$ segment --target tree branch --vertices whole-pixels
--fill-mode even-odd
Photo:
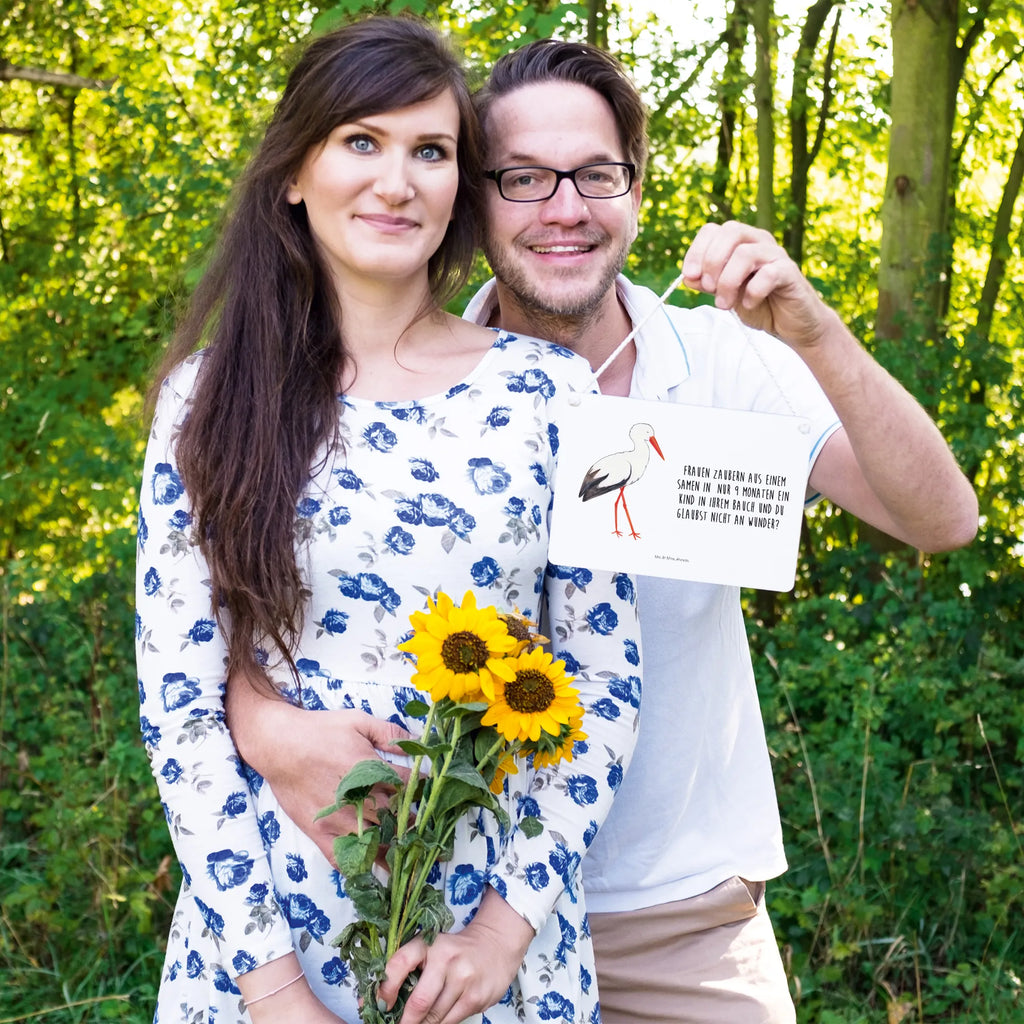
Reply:
[[[64,72],[51,71],[42,69],[18,67],[0,58],[0,81],[22,80],[47,85],[62,86],[77,89],[87,89],[106,90],[112,86],[116,79],[95,79]]]

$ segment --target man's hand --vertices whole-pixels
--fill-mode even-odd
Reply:
[[[406,1004],[400,1024],[456,1024],[498,1002],[504,995],[521,965],[527,949],[535,934],[531,926],[510,907],[495,890],[489,888],[474,918],[460,933],[440,933],[431,946],[418,937],[405,945],[388,961],[386,980],[380,985],[379,996],[390,1008],[409,973],[419,967],[421,974]]]
[[[259,691],[245,678],[232,678],[228,684],[226,702],[229,728],[240,755],[266,779],[286,814],[310,837],[333,865],[333,838],[356,831],[356,816],[350,807],[315,821],[318,812],[333,802],[338,784],[349,769],[360,760],[379,758],[382,751],[403,755],[393,741],[410,737],[401,727],[357,711],[307,711]],[[385,804],[392,793],[379,786],[373,792],[377,807]],[[364,821],[375,820],[373,800],[366,804]],[[406,780],[408,769],[395,764],[395,771]]]
[[[733,221],[721,225],[706,224],[698,232],[683,261],[684,281],[689,287],[714,295],[717,308],[734,311],[747,326],[769,332],[796,349],[818,345],[829,328],[834,329],[836,316],[821,299],[799,268],[769,232]]]

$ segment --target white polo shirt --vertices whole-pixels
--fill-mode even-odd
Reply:
[[[644,673],[640,733],[634,757],[609,814],[584,861],[584,880],[590,912],[611,912],[637,909],[698,895],[734,875],[757,881],[773,878],[786,869],[778,807],[742,613],[739,588],[641,576],[638,584],[642,630]],[[706,306],[691,310],[668,306],[652,317],[635,339],[637,352],[630,397],[700,406],[798,414],[810,420],[807,455],[809,468],[839,421],[807,366],[787,345],[764,333],[745,331],[732,315]],[[635,324],[644,318],[659,297],[619,276],[616,291]],[[493,280],[472,299],[463,316],[485,325],[497,303]]]

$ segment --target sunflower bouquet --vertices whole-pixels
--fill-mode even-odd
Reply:
[[[407,716],[426,719],[421,737],[396,744],[412,758],[408,783],[387,762],[376,759],[358,762],[340,781],[334,803],[320,812],[320,817],[351,805],[357,816],[357,831],[334,839],[334,857],[358,917],[332,941],[357,978],[363,1024],[393,1024],[399,1020],[415,979],[408,980],[392,1010],[381,1010],[376,998],[389,958],[406,942],[418,934],[428,943],[455,923],[442,893],[428,881],[438,864],[451,858],[458,821],[476,807],[491,811],[504,829],[511,824],[498,799],[507,775],[518,773],[517,759],[530,756],[536,768],[571,760],[575,742],[586,738],[581,729],[583,710],[564,665],[541,647],[547,640],[533,631],[533,624],[517,613],[501,613],[493,606],[478,608],[471,590],[458,606],[443,591],[428,601],[428,611],[410,615],[413,634],[398,648],[417,659],[411,684],[430,695],[431,703],[413,699],[405,707]],[[386,806],[376,808],[376,822],[364,818],[364,807],[378,785],[394,791]],[[535,817],[518,820],[517,826],[534,836],[544,828]],[[373,869],[384,860],[386,878]]]

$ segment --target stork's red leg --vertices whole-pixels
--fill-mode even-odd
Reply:
[[[618,508],[620,500],[625,505],[623,492],[624,488],[620,488],[613,507],[614,515],[614,535],[618,536],[622,536],[618,526]]]
[[[624,487],[620,491],[620,495],[622,502],[623,508],[626,514],[627,519],[629,523],[631,535],[634,539],[639,539],[639,535],[635,530],[628,510],[628,506],[625,500],[624,493]]]

